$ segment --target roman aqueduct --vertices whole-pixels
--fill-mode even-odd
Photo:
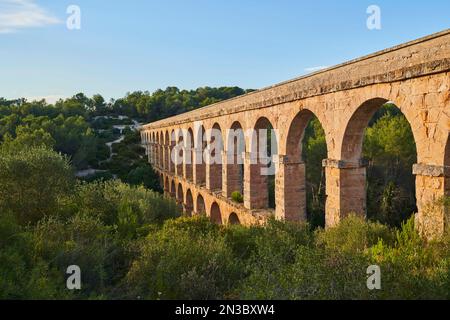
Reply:
[[[333,226],[350,213],[366,216],[366,168],[361,156],[364,131],[375,112],[386,102],[393,102],[404,114],[411,126],[417,149],[417,163],[412,169],[415,176],[417,205],[416,224],[422,235],[429,238],[443,233],[450,223],[449,212],[441,205],[433,203],[444,196],[450,196],[450,29],[442,32],[267,88],[180,115],[145,125],[141,129],[142,142],[146,147],[149,161],[160,176],[165,194],[175,198],[187,214],[204,213],[217,223],[239,223],[247,225],[262,223],[273,213],[279,219],[302,221],[306,219],[305,165],[301,156],[302,139],[306,126],[313,115],[317,117],[325,131],[328,155],[323,161],[326,179],[326,227]],[[267,176],[261,174],[261,168],[267,165],[260,152],[262,142],[258,128],[274,127],[277,150],[271,159],[275,168],[275,210],[268,207]],[[211,144],[220,145],[221,163],[204,161],[205,152],[211,151]],[[228,132],[239,132],[232,128],[255,133],[242,136],[244,143],[242,151],[235,147],[236,135]],[[232,191],[241,191],[244,201],[241,205],[230,199]],[[221,133],[219,137],[211,137],[211,129]],[[174,152],[182,161],[172,161]],[[236,158],[242,159],[242,164],[237,163]]]

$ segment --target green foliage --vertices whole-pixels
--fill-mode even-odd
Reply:
[[[73,174],[70,165],[65,157],[43,147],[37,148],[28,148],[20,150],[4,150],[0,151],[0,210],[9,210],[14,213],[21,224],[35,223],[46,215],[56,215],[60,210],[62,197],[67,194],[73,184]]]
[[[327,158],[327,148],[324,131],[319,121],[316,117],[313,117],[306,128],[304,138],[302,144],[302,155],[306,165],[306,182],[307,204],[307,210],[308,220],[313,227],[325,227],[325,176],[322,164],[322,160]]]
[[[35,254],[45,261],[50,261],[52,267],[63,271],[70,265],[78,265],[83,272],[82,274],[83,282],[82,291],[78,294],[89,297],[93,291],[103,292],[109,281],[113,279],[113,275],[107,273],[106,267],[107,263],[107,259],[112,258],[108,255],[114,254],[114,237],[110,235],[110,227],[103,225],[99,219],[81,214],[77,214],[67,220],[61,220],[53,217],[42,220],[34,230],[33,238],[35,247]],[[59,286],[64,286],[64,281]]]
[[[159,178],[148,165],[137,133],[127,131],[122,142],[113,145],[114,156],[108,162],[109,152],[104,143],[118,138],[110,126],[131,121],[94,117],[126,115],[149,121],[176,114],[244,93],[240,88],[201,88],[194,91],[181,91],[174,87],[152,93],[134,92],[121,99],[107,104],[99,94],[90,99],[81,93],[50,106],[43,101],[29,103],[22,99],[11,101],[0,99],[0,266],[0,299],[139,299],[450,299],[450,235],[440,241],[424,242],[415,230],[413,218],[404,222],[413,209],[413,184],[410,180],[410,167],[415,160],[415,148],[408,123],[395,106],[387,105],[376,114],[366,134],[363,154],[371,160],[368,172],[369,215],[373,221],[366,221],[351,215],[343,220],[339,226],[325,230],[316,227],[324,225],[324,177],[320,162],[327,155],[324,131],[316,118],[307,127],[303,144],[303,156],[306,162],[309,224],[282,222],[271,218],[265,226],[219,226],[211,223],[207,217],[181,217],[175,202],[160,195]],[[100,164],[107,171],[91,178],[91,182],[75,182],[68,156],[77,169]],[[69,292],[65,287],[66,267],[73,264],[82,268],[82,291]],[[367,266],[379,264],[382,274],[382,290],[369,291],[366,286]],[[241,193],[233,193],[232,197],[235,202],[242,202]],[[269,190],[274,188],[273,176],[268,178]],[[274,194],[272,190],[269,199],[274,206]],[[113,180],[113,174],[123,181]]]
[[[148,299],[218,299],[222,297],[223,293],[228,291],[239,277],[239,261],[234,260],[232,252],[226,245],[222,237],[219,237],[217,231],[210,227],[202,228],[212,224],[205,218],[193,218],[190,223],[186,218],[182,218],[181,223],[168,222],[161,230],[154,234],[150,234],[140,249],[140,255],[133,264],[126,278],[126,283],[133,298],[140,297]],[[203,231],[199,233],[187,231],[195,229]]]
[[[386,104],[374,115],[365,133],[363,147],[363,156],[369,160],[369,166],[367,170],[368,189],[367,196],[368,215],[370,219],[384,223],[390,226],[398,227],[416,211],[415,201],[414,178],[411,172],[412,165],[416,162],[416,148],[411,128],[407,120],[396,106],[392,104]],[[327,157],[327,149],[324,130],[315,116],[306,127],[303,142],[303,156],[306,166],[306,182],[308,220],[313,227],[323,227],[325,223],[325,176],[321,161]]]
[[[128,116],[141,118],[147,121],[155,121],[192,110],[201,107],[206,106],[224,100],[238,96],[251,91],[242,89],[237,87],[228,87],[214,88],[206,87],[193,90],[181,90],[175,87],[169,87],[164,90],[158,90],[153,93],[138,91],[127,94],[124,98],[116,100],[112,106],[112,112],[118,114],[123,114]]]
[[[232,192],[231,196],[232,200],[238,203],[243,203],[244,200],[242,195],[239,191],[235,191],[233,192]]]
[[[351,215],[336,227],[325,230],[317,230],[316,240],[318,245],[332,250],[347,253],[363,252],[370,247],[377,244],[380,239],[385,243],[392,244],[394,241],[395,236],[392,230],[382,224],[375,222],[366,222],[363,218]]]
[[[142,187],[133,187],[115,180],[110,181],[98,181],[91,183],[81,183],[77,186],[75,194],[72,198],[71,202],[72,206],[85,213],[97,217],[106,224],[111,225],[115,225],[119,223],[119,218],[126,219],[137,219],[139,226],[150,224],[159,224],[166,220],[180,216],[174,201],[162,198],[160,194]],[[126,217],[131,214],[136,215],[136,217]],[[135,234],[139,231],[135,229]]]
[[[165,90],[158,90],[154,93],[144,92],[134,92],[121,99],[107,103],[102,96],[97,94],[90,98],[81,93],[67,99],[58,101],[55,105],[48,105],[45,100],[28,102],[24,99],[10,100],[0,99],[0,141],[12,148],[19,146],[31,146],[44,145],[69,156],[73,165],[80,170],[98,166],[109,158],[109,149],[105,146],[106,142],[114,141],[113,137],[120,134],[119,130],[111,128],[115,125],[131,125],[133,118],[148,122],[154,121],[188,111],[243,94],[249,91],[234,87],[211,88],[207,87],[189,91],[170,87]],[[135,133],[137,141],[127,141],[122,145],[115,163],[111,164],[109,169],[125,181],[129,172],[140,166],[149,166],[143,161],[137,163],[139,159],[143,159],[143,150],[139,145],[140,141],[139,134]],[[141,170],[129,178],[134,181],[140,180],[138,184],[142,183],[149,173]],[[149,187],[155,187],[156,183],[152,182]],[[126,129],[124,134],[131,133]],[[100,130],[108,130],[107,134]],[[127,163],[122,167],[121,162]]]
[[[130,171],[130,172],[127,177],[126,181],[131,184],[134,185],[141,185],[141,184],[150,189],[157,190],[161,188],[159,185],[157,174],[150,167],[146,166],[142,166]]]
[[[292,242],[289,255],[277,255],[279,248],[257,250],[248,267],[250,272],[236,291],[240,298],[249,299],[419,299],[448,299],[450,261],[449,240],[443,240],[426,244],[420,238],[415,230],[412,219],[403,225],[402,230],[395,232],[377,223],[366,222],[354,217],[345,218],[340,226],[325,231],[321,230],[315,232],[313,242]],[[382,290],[369,291],[366,286],[366,270],[368,265],[379,264],[382,274]]]
[[[369,161],[369,167],[367,171],[368,181],[368,216],[373,219],[392,226],[399,226],[416,210],[415,201],[414,177],[411,173],[412,166],[416,161],[416,149],[412,132],[407,119],[392,105],[388,105],[382,109],[384,111],[371,127],[367,128],[363,148],[363,154]]]
[[[412,217],[406,222],[402,224],[401,230],[396,232],[396,240],[395,245],[391,246],[387,245],[381,240],[369,250],[369,254],[372,260],[379,265],[384,270],[383,275],[383,282],[386,290],[379,292],[378,297],[388,299],[449,299],[450,262],[449,247],[450,243],[447,239],[437,242],[425,243],[420,237],[414,228],[414,221]]]
[[[1,211],[0,217],[0,299],[64,299],[70,297],[70,293],[64,290],[64,283],[63,274],[55,269],[50,267],[46,262],[39,257],[35,256],[33,251],[34,241],[32,233],[28,232],[25,228],[17,223],[17,219],[13,213],[6,211]]]
[[[5,135],[3,144],[1,144],[1,149],[8,149],[11,151],[29,148],[40,147],[46,147],[51,149],[55,146],[56,142],[49,133],[42,129],[30,130],[30,128],[22,126],[18,126],[16,130],[16,137],[14,138],[8,133]]]
[[[118,181],[99,181],[91,183],[75,183],[72,170],[66,157],[42,146],[22,149],[0,148],[0,299],[58,299],[120,297],[126,296],[121,290],[121,283],[138,253],[136,244],[151,232],[159,227],[165,220],[180,217],[174,201],[163,198],[160,194],[142,187],[133,187]],[[71,265],[79,265],[82,271],[82,291],[72,292],[66,289],[66,268]]]

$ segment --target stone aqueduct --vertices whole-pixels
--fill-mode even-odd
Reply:
[[[180,115],[145,125],[141,129],[142,142],[146,147],[149,160],[160,176],[165,194],[176,198],[188,214],[204,213],[217,223],[241,223],[246,225],[262,223],[272,214],[281,219],[299,221],[306,220],[305,165],[301,157],[301,143],[306,125],[313,115],[317,117],[325,131],[328,155],[324,162],[326,180],[326,227],[333,226],[351,212],[366,216],[366,169],[361,157],[364,130],[374,113],[386,102],[393,102],[404,114],[411,126],[416,144],[418,162],[412,169],[415,176],[417,205],[416,224],[422,235],[428,238],[442,234],[450,222],[449,213],[439,204],[430,205],[444,196],[450,196],[450,29],[439,33],[286,82]],[[205,132],[212,128],[221,129],[225,155],[231,138],[226,133],[229,128],[256,129],[270,124],[277,132],[278,151],[273,158],[276,167],[275,182],[275,209],[268,209],[267,192],[267,177],[260,175],[260,164],[251,161],[253,140],[246,135],[242,166],[228,162],[224,155],[222,164],[206,164],[199,160],[210,142]],[[176,142],[183,141],[182,134],[191,136],[193,142],[183,146],[183,155],[193,155],[193,164],[186,162],[176,166],[170,156]],[[244,203],[239,204],[231,200],[230,195],[235,190],[243,191]]]

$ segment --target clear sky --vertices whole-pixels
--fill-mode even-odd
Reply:
[[[450,28],[450,0],[417,1],[413,0],[316,0],[312,1],[290,0],[121,0],[0,0],[0,97],[67,97],[81,91],[89,95],[100,93],[107,99],[124,96],[128,91],[157,89],[172,86],[188,89],[204,86],[237,86],[257,89],[302,75],[324,66],[330,66],[439,31]],[[81,30],[70,30],[66,27],[67,7],[73,3],[81,8]],[[381,30],[368,30],[366,23],[369,16],[366,11],[369,5],[377,5],[381,10]]]

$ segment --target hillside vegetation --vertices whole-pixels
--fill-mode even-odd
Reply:
[[[350,216],[337,227],[324,230],[324,176],[320,161],[326,157],[326,146],[323,130],[316,118],[309,123],[303,144],[303,156],[307,165],[308,223],[293,223],[270,220],[266,226],[218,226],[201,216],[191,218],[183,217],[174,201],[161,195],[157,177],[146,160],[136,131],[128,128],[119,133],[114,126],[131,126],[135,121],[143,122],[156,120],[247,92],[238,88],[206,88],[190,91],[170,88],[153,93],[137,92],[107,104],[100,95],[88,98],[81,94],[49,106],[45,101],[35,102],[0,100],[0,299],[317,299],[450,299],[450,234],[437,241],[425,243],[416,233],[412,214],[415,210],[414,183],[410,166],[415,162],[416,152],[409,124],[394,105],[386,105],[375,115],[366,131],[363,154],[369,159],[368,178],[368,221]],[[82,273],[82,288],[78,292],[66,289],[66,268],[71,265],[79,265]],[[381,267],[382,289],[370,291],[366,285],[367,267],[374,264]],[[104,170],[89,178],[76,178],[75,173],[88,168]],[[105,144],[122,136],[122,141],[112,145],[113,155]]]

